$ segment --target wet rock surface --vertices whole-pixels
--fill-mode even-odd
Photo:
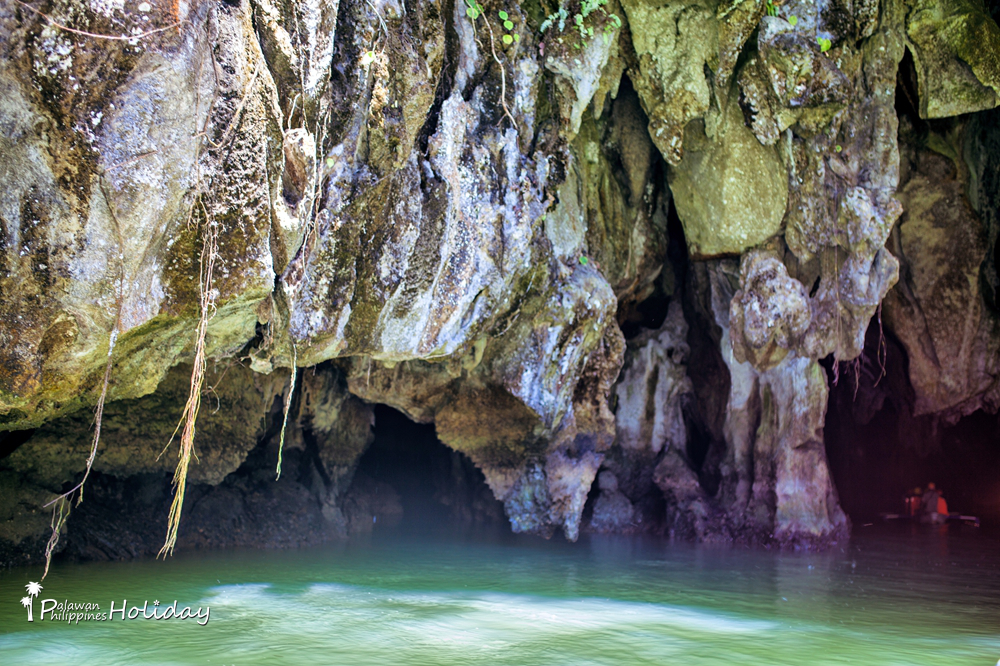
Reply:
[[[939,134],[929,134],[926,148],[912,148],[905,154],[910,161],[906,182],[899,190],[906,212],[895,232],[891,249],[905,262],[904,283],[885,300],[884,313],[886,323],[907,350],[910,380],[915,392],[914,415],[938,414],[952,422],[983,407],[993,413],[1000,405],[998,355],[1000,340],[1000,322],[983,297],[981,274],[988,247],[988,229],[967,198],[968,167],[962,159],[964,128],[957,124],[948,136],[957,143],[953,145]]]
[[[203,318],[207,363],[183,537],[196,546],[304,543],[369,530],[368,517],[406,515],[406,498],[359,468],[374,440],[375,405],[389,405],[426,427],[455,454],[456,478],[482,477],[480,490],[447,495],[477,516],[503,509],[513,530],[576,540],[580,531],[658,531],[678,537],[814,547],[842,539],[849,525],[827,466],[824,431],[830,383],[864,350],[872,321],[895,338],[909,362],[892,400],[911,416],[947,422],[998,407],[996,115],[1000,29],[979,3],[899,2],[609,2],[598,11],[539,29],[554,6],[504,5],[509,28],[489,2],[473,17],[462,3],[267,0],[150,5],[151,10],[70,0],[0,8],[0,369],[0,562],[36,557],[48,529],[47,500],[80,482],[90,450],[92,413],[110,367],[92,498],[74,510],[64,546],[77,557],[139,556],[151,547],[144,529],[169,496],[176,449],[166,448],[188,396]],[[135,497],[136,515],[101,527],[113,504]],[[270,482],[280,447],[288,472]],[[932,127],[926,119],[975,114]],[[213,518],[229,527],[211,537]]]

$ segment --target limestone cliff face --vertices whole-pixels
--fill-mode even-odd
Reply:
[[[88,421],[110,357],[107,424],[95,470],[120,477],[169,472],[174,453],[157,459],[183,406],[199,315],[209,314],[205,353],[219,366],[208,382],[220,406],[199,425],[197,481],[217,485],[274,433],[288,404],[291,447],[313,461],[318,479],[313,498],[335,531],[347,529],[341,505],[358,459],[370,442],[371,403],[388,404],[435,428],[442,442],[472,459],[517,530],[576,539],[590,488],[601,473],[594,529],[625,531],[656,521],[698,537],[825,543],[847,530],[822,448],[828,384],[819,359],[849,360],[861,353],[869,322],[903,272],[884,314],[910,355],[917,413],[957,413],[997,408],[996,135],[985,115],[968,120],[946,156],[905,143],[902,185],[895,90],[905,50],[912,54],[921,119],[984,111],[1000,103],[1000,30],[979,3],[837,2],[691,1],[612,0],[574,27],[578,3],[564,4],[570,20],[539,29],[557,5],[484,3],[481,15],[460,1],[267,0],[21,3],[0,4],[0,429],[38,431],[1,463],[7,544],[27,543],[43,531],[37,507],[80,475],[89,449]],[[625,341],[620,325],[654,299],[672,301],[665,321]],[[693,420],[715,442],[705,463],[692,460],[686,449]],[[675,213],[683,231],[682,266],[667,261],[669,220]],[[715,352],[712,378],[688,354],[691,339]],[[959,351],[944,341],[957,326],[964,332]],[[668,515],[657,513],[649,493],[663,495]]]

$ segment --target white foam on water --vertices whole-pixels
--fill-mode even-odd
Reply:
[[[445,666],[453,664],[530,665],[664,664],[762,666],[847,663],[886,666],[925,666],[929,663],[982,664],[981,655],[1000,648],[1000,641],[988,638],[974,644],[962,639],[908,637],[905,642],[876,628],[838,628],[804,618],[783,622],[742,617],[737,614],[674,605],[594,598],[563,598],[484,591],[441,591],[395,590],[321,582],[296,588],[264,584],[225,585],[211,588],[197,603],[212,607],[211,622],[206,627],[148,622],[94,623],[89,627],[55,625],[0,636],[0,650],[4,663],[59,664],[272,664],[403,664]]]

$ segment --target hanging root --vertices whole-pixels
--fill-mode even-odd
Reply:
[[[860,386],[860,377],[861,373],[862,355],[850,362],[853,371],[855,387],[853,396],[853,400],[856,401]]]
[[[506,98],[506,76],[503,64],[498,57],[495,50],[494,34],[491,26],[488,20],[484,19],[489,31],[490,37],[491,53],[494,60],[500,68],[501,78],[501,104],[505,114],[512,126],[516,130],[517,126],[516,122],[507,105]]]
[[[179,460],[173,479],[175,489],[173,501],[169,512],[167,535],[163,546],[158,553],[158,557],[172,554],[176,543],[190,463],[194,453],[195,427],[201,400],[201,393],[206,367],[205,346],[208,324],[214,311],[214,294],[212,284],[214,265],[217,256],[217,232],[216,223],[209,217],[202,203],[202,209],[205,213],[204,224],[204,244],[202,249],[200,279],[200,311],[195,348],[195,354],[190,383],[189,396],[182,415],[183,428],[180,441]]]
[[[45,548],[45,568],[41,581],[47,575],[51,562],[52,556],[59,542],[61,530],[69,516],[71,508],[71,498],[73,494],[78,492],[77,505],[83,500],[83,492],[84,486],[91,472],[98,448],[104,407],[112,365],[112,353],[115,345],[117,330],[117,326],[111,338],[101,393],[99,397],[95,414],[95,426],[90,455],[87,460],[83,478],[73,488],[50,501],[44,507],[53,506],[53,515],[51,523],[52,532]]]
[[[71,504],[69,500],[66,496],[61,496],[55,500],[56,504],[53,508],[53,513],[51,521],[52,533],[46,545],[44,553],[45,557],[45,566],[40,581],[43,581],[48,574],[51,563],[52,556],[59,542],[62,528],[63,528],[70,514],[71,508]]]
[[[117,336],[117,320],[116,325],[111,335],[101,393],[98,399],[95,414],[95,426],[91,451],[86,462],[84,477],[71,489],[60,495],[44,505],[45,508],[69,500],[73,494],[79,492],[77,504],[82,502],[84,485],[90,474],[97,453],[100,437],[103,414],[112,367],[113,352]]]
[[[285,438],[287,423],[296,382],[297,370],[297,357],[296,347],[293,341],[292,346],[292,364],[289,388],[284,403],[284,408],[282,425],[280,433],[276,472],[276,480],[280,479],[281,474],[283,447]]]
[[[173,23],[164,27],[153,29],[137,34],[132,35],[126,34],[120,35],[100,34],[72,28],[57,21],[47,14],[20,0],[15,0],[16,3],[43,18],[47,23],[60,30],[94,39],[114,41],[122,41],[132,43],[149,36],[176,28],[179,33],[182,22],[177,15],[172,15]]]
[[[495,43],[494,34],[489,22],[484,13],[483,18],[489,32],[490,38],[490,49],[492,57],[500,69],[501,77],[501,93],[500,100],[505,115],[510,122],[512,127],[516,130],[517,126],[516,122],[508,107],[506,100],[506,75],[504,65],[497,55],[495,48]],[[482,49],[483,47],[476,34],[476,40]],[[473,20],[473,30],[475,35],[475,20]]]
[[[877,387],[879,383],[886,375],[887,346],[883,328],[882,315],[882,303],[880,302],[877,309],[877,313],[879,328],[879,342],[877,354],[880,370],[879,378],[874,382]]]
[[[835,279],[836,291],[836,306],[835,310],[836,318],[835,334],[836,344],[833,353],[833,361],[832,366],[833,374],[833,378],[832,382],[833,386],[838,386],[840,377],[840,354],[842,330],[842,323],[840,285],[839,279]],[[839,247],[834,244],[834,265],[839,267]]]
[[[124,298],[125,270],[123,243],[120,226],[109,196],[106,190],[103,177],[100,181],[101,189],[111,215],[119,249],[119,269],[115,318],[110,335],[105,368],[101,390],[95,409],[95,424],[91,450],[86,462],[84,476],[74,487],[45,504],[43,509],[53,505],[53,515],[51,523],[52,532],[45,548],[45,569],[42,577],[43,581],[50,568],[52,556],[59,542],[61,530],[69,516],[73,494],[78,492],[77,505],[82,502],[84,486],[92,470],[99,444],[104,410],[113,364],[113,355],[120,329]]]

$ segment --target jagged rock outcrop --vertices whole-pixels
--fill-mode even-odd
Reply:
[[[634,523],[635,515],[635,508],[632,502],[619,489],[617,478],[610,470],[605,469],[598,474],[597,481],[599,493],[594,503],[590,524],[590,528],[597,532],[604,532],[621,533],[628,532]]]
[[[731,529],[752,538],[811,546],[846,536],[848,521],[838,503],[836,490],[829,472],[823,442],[823,426],[827,408],[827,377],[815,359],[803,358],[792,352],[758,370],[753,363],[739,358],[738,346],[726,344],[735,329],[732,314],[739,311],[740,292],[730,297],[735,281],[734,266],[722,263],[708,270],[707,275],[715,323],[722,329],[722,356],[730,372],[732,384],[724,422],[726,449],[717,469],[720,480],[718,500],[726,513]],[[745,264],[740,271],[740,284],[745,288]]]
[[[666,228],[670,199],[668,190],[662,186],[662,163],[646,129],[648,122],[633,89],[626,78],[608,113],[599,118],[587,114],[573,145],[573,160],[568,166],[574,173],[558,191],[560,204],[546,219],[546,232],[556,252],[567,261],[576,261],[582,256],[587,261],[592,261],[613,288],[620,307],[645,300],[655,289],[655,282],[663,271],[667,242]]]
[[[52,110],[44,102],[59,95],[32,87],[32,63],[60,57],[44,74],[66,91],[93,54],[112,59],[103,42],[62,30],[28,8],[6,10],[5,71],[12,94],[7,114],[22,124],[9,145],[16,176],[4,216],[7,251],[25,244],[29,230],[79,189],[94,195],[33,233],[45,261],[68,285],[36,285],[42,260],[27,258],[6,270],[5,303],[31,303],[28,287],[44,301],[30,313],[38,325],[14,324],[18,313],[7,306],[11,356],[4,388],[7,428],[32,426],[94,400],[112,339],[111,401],[150,393],[170,366],[192,354],[194,322],[206,297],[211,314],[206,354],[222,358],[245,347],[252,368],[265,374],[282,365],[313,366],[329,358],[362,356],[368,365],[450,360],[468,374],[449,401],[421,408],[437,417],[442,438],[480,463],[502,499],[518,480],[550,472],[544,504],[526,529],[546,532],[559,525],[573,538],[586,495],[614,429],[606,397],[619,368],[622,344],[614,322],[616,296],[601,273],[586,265],[587,243],[554,254],[542,225],[573,156],[553,128],[543,150],[532,150],[540,79],[536,37],[520,28],[518,46],[485,45],[486,25],[475,26],[461,6],[433,3],[376,6],[361,2],[325,7],[265,2],[193,7],[184,17],[143,16],[127,7],[104,15],[69,2],[50,7],[52,18],[84,24],[94,33],[143,27],[156,31],[134,41],[128,69],[117,71],[103,94]],[[622,121],[611,154],[622,155],[632,182],[623,188],[609,179],[610,192],[620,192],[595,250],[621,245],[627,258],[616,281],[624,294],[644,289],[657,272],[659,200],[646,188],[652,155],[634,126]],[[300,385],[299,414],[292,415],[291,448],[297,445],[296,423],[309,423],[333,487],[351,466],[357,408],[348,409],[340,426],[337,392],[312,378]],[[73,181],[44,175],[74,156],[42,151],[34,127],[48,121],[62,140],[79,142],[93,167]],[[598,88],[593,81],[574,86],[576,124]],[[215,254],[211,291],[198,292],[206,254]],[[74,229],[78,238],[61,255],[50,239]],[[452,64],[444,66],[445,34],[455,34]],[[139,206],[143,191],[157,187],[156,204]],[[648,230],[637,235],[629,221],[639,218]],[[506,432],[491,426],[515,413]],[[513,19],[523,28],[525,17],[512,8]],[[174,78],[148,74],[166,68]],[[91,114],[74,120],[57,114]]]
[[[663,324],[658,331],[651,331],[632,341],[620,379],[615,388],[617,403],[616,417],[617,433],[616,443],[623,451],[641,455],[657,456],[665,448],[685,448],[687,437],[681,403],[692,391],[691,382],[687,375],[688,329],[679,301],[673,301]]]
[[[646,332],[630,341],[621,375],[615,389],[616,406],[615,413],[616,439],[604,462],[604,469],[599,473],[605,477],[590,526],[598,531],[606,531],[627,512],[630,517],[629,522],[621,526],[622,530],[647,529],[663,520],[654,513],[661,507],[652,498],[659,494],[655,478],[660,460],[686,450],[688,434],[684,410],[687,402],[693,398],[691,382],[687,375],[688,328],[678,299],[670,304],[668,313],[660,329]]]
[[[788,173],[789,197],[784,243],[790,254],[779,247],[775,256],[792,269],[788,275],[802,285],[795,290],[809,295],[809,322],[782,347],[783,339],[776,340],[778,348],[797,351],[800,357],[819,359],[833,352],[838,359],[856,358],[863,346],[864,333],[877,305],[897,279],[898,264],[883,245],[902,208],[894,196],[899,174],[895,135],[896,113],[892,103],[896,69],[903,55],[902,8],[888,3],[878,21],[859,5],[857,14],[840,21],[836,12],[819,12],[794,2],[782,7],[782,16],[764,18],[759,36],[758,56],[765,65],[749,65],[742,72],[741,87],[757,138],[763,143],[774,143],[783,132],[779,147]],[[733,313],[737,327],[753,318],[739,314],[750,304],[738,294]],[[747,280],[759,279],[756,269],[742,272]],[[742,351],[743,357],[755,359],[753,344]],[[757,338],[733,335],[734,343]],[[783,298],[787,290],[779,289],[770,298]],[[774,359],[770,353],[762,358],[764,367]],[[775,313],[783,309],[780,303],[769,308]],[[792,309],[801,310],[801,302],[796,298]],[[799,19],[794,25],[785,19],[791,15]],[[753,254],[743,261],[757,262]]]
[[[902,208],[894,196],[897,183],[896,113],[892,103],[897,66],[903,55],[905,9],[900,5],[884,2],[880,13],[869,3],[849,8],[793,2],[760,19],[757,39],[732,77],[737,86],[712,89],[713,106],[703,105],[704,141],[692,144],[691,154],[670,179],[691,255],[724,252],[742,254],[738,285],[728,285],[722,277],[712,278],[713,301],[726,291],[732,302],[713,303],[714,323],[724,331],[720,342],[731,380],[721,459],[719,501],[732,529],[759,538],[819,543],[842,534],[847,526],[826,468],[821,434],[826,398],[825,378],[816,361],[832,353],[837,360],[860,355],[869,320],[897,277],[898,262],[883,246]],[[659,479],[665,493],[690,506],[695,531],[705,533],[705,499],[681,459],[674,458]],[[719,14],[723,24],[732,21],[726,40],[739,39],[747,13],[728,6]],[[757,144],[746,144],[747,130],[733,119],[737,100]],[[712,247],[698,239],[710,237],[719,219],[723,220],[720,244]],[[749,147],[738,162],[721,157],[741,143]],[[762,175],[754,182],[740,177],[741,167]],[[808,486],[810,493],[788,493],[788,489]],[[685,145],[699,136],[688,131]]]
[[[788,176],[775,147],[762,144],[745,124],[743,113],[733,97],[721,103],[727,105],[722,113],[712,116],[685,133],[685,158],[671,173],[670,184],[678,214],[684,226],[685,235],[692,257],[703,258],[737,253],[764,242],[779,233],[788,203]]]
[[[586,497],[601,460],[614,437],[614,421],[607,407],[607,397],[620,366],[624,343],[613,319],[615,300],[606,282],[593,269],[579,265],[546,293],[530,295],[519,305],[497,337],[483,339],[463,359],[434,363],[411,361],[389,366],[368,360],[351,362],[349,373],[350,390],[365,399],[394,405],[418,421],[434,422],[441,441],[470,457],[482,471],[495,496],[503,502],[515,530],[549,533],[558,525],[574,540]],[[562,359],[561,365],[550,365],[547,359]],[[540,284],[550,283],[548,277],[539,277]]]
[[[709,110],[712,94],[710,83],[705,74],[706,65],[716,60],[718,52],[717,24],[713,19],[714,10],[711,2],[696,0],[658,5],[639,0],[625,0],[622,4],[629,24],[636,27],[631,32],[631,46],[634,52],[634,63],[630,62],[629,73],[649,118],[649,135],[670,165],[678,165],[682,160],[685,128],[690,121],[701,117]]]
[[[761,370],[736,356],[737,345],[731,345],[730,307],[735,308],[734,286],[739,280],[733,260],[710,263],[694,276],[695,288],[706,291],[714,323],[720,332],[722,356],[730,375],[730,390],[721,431],[725,434],[719,451],[698,470],[688,453],[690,415],[684,405],[694,397],[685,338],[688,330],[679,302],[675,301],[661,331],[640,340],[630,349],[617,391],[618,440],[606,464],[617,479],[629,479],[625,489],[638,499],[652,481],[663,493],[666,504],[665,529],[674,535],[709,540],[737,539],[763,543],[775,542],[807,546],[820,545],[846,536],[847,522],[827,467],[822,431],[827,407],[827,378],[818,362],[788,353]],[[708,478],[718,479],[712,493],[704,481]]]

